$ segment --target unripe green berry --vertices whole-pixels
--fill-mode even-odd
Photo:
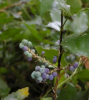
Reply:
[[[35,71],[35,74],[37,78],[41,76],[41,74],[38,70],[36,73]]]
[[[28,52],[27,57],[31,57],[30,58],[33,56],[31,55],[33,54],[29,53]]]
[[[27,44],[28,47],[32,47],[32,43],[29,41]]]
[[[23,38],[22,42],[25,46],[26,45],[28,44],[28,40],[24,39]]]
[[[20,42],[19,46],[21,49],[25,46],[21,43]]]
[[[31,76],[34,80],[36,77],[36,71],[33,71],[31,75]]]
[[[42,82],[43,78],[42,80],[42,77],[38,77],[37,80],[37,82]]]
[[[45,66],[43,65],[41,65],[41,68],[45,68]]]
[[[24,53],[26,56],[30,53],[28,51],[24,51]]]

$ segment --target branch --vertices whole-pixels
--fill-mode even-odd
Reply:
[[[27,2],[25,0],[24,2],[20,2],[15,4],[13,4],[9,6],[3,7],[5,8],[0,9],[0,13],[5,11],[6,10],[7,10],[13,7],[18,6],[22,4],[26,4]]]
[[[62,42],[63,29],[64,24],[63,23],[63,11],[61,11],[61,28],[60,39],[60,43]],[[54,100],[56,100],[57,96],[56,92],[57,90],[58,83],[59,79],[59,75],[60,73],[59,72],[61,71],[58,71],[58,75],[56,81],[54,89]],[[63,51],[62,46],[60,45],[59,54],[60,54],[58,60],[58,67],[60,70],[61,63],[61,59]]]
[[[62,41],[63,29],[63,11],[61,11],[61,29],[60,40],[60,44]],[[60,54],[58,60],[58,68],[60,68],[61,63],[62,51],[62,46],[60,46],[59,53]]]

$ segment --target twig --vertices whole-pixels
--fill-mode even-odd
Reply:
[[[15,4],[13,4],[9,6],[3,7],[5,8],[0,9],[0,13],[5,11],[6,10],[16,6],[18,6],[22,4],[26,4],[27,2],[25,0],[24,2],[20,2]]]
[[[60,75],[59,76],[60,72],[61,71],[57,71],[58,73],[57,79],[55,84],[54,91],[54,100],[56,100],[57,96],[56,92],[57,90],[58,82],[60,78],[59,79]],[[63,21],[63,11],[61,11],[61,30],[60,39],[60,43],[62,42],[63,29],[63,24],[64,26]],[[62,46],[60,45],[59,54],[60,54],[58,60],[58,67],[60,70],[61,63],[61,59],[63,51]]]
[[[55,69],[57,66],[51,63],[47,60],[46,59],[39,56],[34,53],[29,49],[27,50],[31,53],[33,57],[39,60],[42,60],[42,62],[47,63],[50,65],[52,65]]]

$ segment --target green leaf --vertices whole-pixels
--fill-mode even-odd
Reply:
[[[50,15],[52,19],[52,21],[57,21],[61,22],[61,10],[53,9],[52,11],[51,9]]]
[[[40,13],[42,17],[45,13],[46,12],[50,10],[51,10],[53,3],[54,0],[41,0],[40,7]]]
[[[77,92],[77,93],[74,98],[73,100],[82,100],[83,99],[86,92],[87,91],[81,91]]]
[[[28,24],[24,22],[24,24],[28,29],[35,38],[41,41],[42,41],[42,38],[36,29],[35,25],[28,25]]]
[[[14,39],[16,35],[18,35],[21,31],[23,29],[19,28],[10,28],[8,29],[1,33],[3,34],[0,34],[0,38],[3,40],[8,39]]]
[[[67,85],[63,88],[61,90],[59,94],[58,93],[58,97],[57,100],[73,100],[74,97],[76,93],[76,89],[71,83],[67,83]]]
[[[2,97],[7,95],[9,93],[10,89],[5,82],[5,81],[0,78],[0,96],[2,96]]]
[[[86,14],[87,13],[81,12],[75,15],[77,16],[74,16],[74,19],[72,23],[71,24],[71,31],[73,31],[75,33],[79,34],[87,30],[88,28],[88,18]]]
[[[85,69],[81,71],[76,74],[77,78],[81,80],[82,81],[89,81],[89,70],[87,69]]]
[[[57,56],[58,55],[58,51],[53,49],[45,49],[39,46],[36,46],[36,48],[39,54],[41,55],[42,51],[45,51],[45,55],[44,55],[48,61],[49,60],[51,63],[52,61],[54,56],[56,55]]]
[[[70,5],[67,5],[65,0],[57,0],[58,2],[58,8],[63,10],[69,14],[70,14]]]
[[[41,100],[52,100],[52,97],[48,97],[46,98],[41,98]]]
[[[73,14],[79,11],[79,9],[80,11],[82,7],[82,3],[81,0],[67,0],[67,4],[71,5],[70,6],[70,10],[71,14]]]
[[[75,35],[71,35],[67,37],[67,38],[63,40],[62,44],[64,48],[69,49],[71,52],[76,53],[77,53],[82,56],[86,56],[89,57],[89,35],[84,34],[86,35],[77,35],[73,34]]]
[[[5,13],[0,13],[0,24],[5,24],[10,23],[13,19],[14,18],[9,16]]]

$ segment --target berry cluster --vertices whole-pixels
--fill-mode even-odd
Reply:
[[[70,55],[66,57],[66,60],[69,62],[74,62],[76,58],[75,55],[71,54]]]
[[[25,55],[27,56],[27,60],[30,61],[32,60],[32,55],[28,50],[30,49],[27,49],[32,47],[32,43],[29,41],[25,39],[23,39],[21,43],[20,42],[19,47],[23,50]],[[31,49],[31,52],[35,53],[35,50],[33,49]]]
[[[73,66],[70,66],[70,71],[74,71],[78,66],[79,63],[77,62],[75,62]]]
[[[20,42],[19,47],[23,50],[25,55],[27,56],[27,60],[30,61],[32,60],[32,57],[36,58],[38,61],[45,64],[46,62],[46,64],[49,68],[53,68],[57,67],[53,64],[52,64],[44,58],[43,59],[40,55],[39,57],[37,53],[37,56],[35,53],[35,49],[32,48],[32,43],[29,41],[25,39],[23,39],[21,43]],[[41,55],[44,57],[45,51],[42,51]]]
[[[35,69],[36,70],[32,72],[31,77],[36,80],[37,83],[41,82],[45,82],[47,79],[52,80],[53,80],[53,78],[57,76],[57,72],[50,73],[50,71],[47,67],[46,69],[44,65],[41,65],[41,68],[40,66],[36,66]]]

